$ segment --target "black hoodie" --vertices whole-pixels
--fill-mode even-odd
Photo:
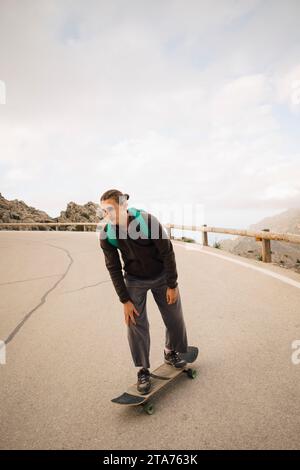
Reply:
[[[119,248],[113,246],[108,242],[106,233],[107,229],[107,223],[100,233],[99,241],[105,257],[105,263],[109,273],[120,302],[124,303],[131,300],[123,276],[122,269],[127,273],[142,279],[151,279],[160,275],[164,269],[165,270],[168,287],[174,288],[178,285],[177,280],[177,273],[175,257],[173,246],[166,231],[155,216],[141,209],[141,214],[148,225],[149,233],[149,238],[141,237],[135,239],[129,236],[128,231],[124,229],[117,224],[112,225],[115,230]],[[135,217],[127,211],[130,224]],[[136,232],[140,230],[140,224],[133,222],[136,228]],[[122,268],[118,249],[120,250],[123,262]]]

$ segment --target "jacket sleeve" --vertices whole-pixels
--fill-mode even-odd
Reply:
[[[108,241],[100,236],[99,241],[104,254],[105,259],[105,263],[108,270],[116,292],[119,298],[120,302],[124,303],[131,299],[128,292],[124,279],[122,271],[122,267],[119,255],[118,249],[110,245]]]
[[[151,238],[156,246],[157,249],[163,259],[164,267],[166,273],[167,283],[168,287],[173,288],[178,287],[178,281],[177,283],[178,276],[176,264],[175,255],[171,241],[166,230],[159,221],[153,214],[148,214],[149,219],[148,222],[148,226],[150,230]]]

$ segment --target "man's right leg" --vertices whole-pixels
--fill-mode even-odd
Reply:
[[[127,335],[133,361],[136,367],[150,369],[150,363],[149,359],[150,351],[150,339],[149,324],[147,314],[146,302],[148,286],[143,286],[141,281],[130,278],[124,278],[130,296],[136,309],[140,315],[133,314],[136,324],[134,325],[131,320],[129,326],[127,326]]]

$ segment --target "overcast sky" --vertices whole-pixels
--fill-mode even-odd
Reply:
[[[151,0],[95,1],[57,0],[0,0],[0,107],[0,192],[8,199],[19,199],[56,217],[70,200],[81,204],[91,201],[97,202],[105,189],[116,188],[130,194],[129,204],[150,210],[153,204],[199,204],[203,209],[205,224],[229,227],[246,227],[262,218],[300,205],[300,0],[290,0]]]

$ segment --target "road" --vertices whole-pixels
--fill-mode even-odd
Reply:
[[[199,346],[200,352],[195,366],[198,370],[198,377],[191,381],[184,374],[164,388],[154,400],[156,411],[150,417],[140,408],[122,408],[109,401],[136,380],[136,369],[133,365],[127,340],[122,303],[118,300],[106,269],[96,232],[62,232],[0,231],[0,340],[6,341],[6,363],[0,365],[0,449],[146,449],[300,449],[300,366],[291,361],[293,341],[300,340],[300,276],[277,266],[239,257],[211,247],[194,246],[173,241],[177,264],[179,285],[187,329],[189,344]],[[147,297],[151,336],[151,366],[156,367],[163,361],[164,328],[160,314],[150,290]]]

